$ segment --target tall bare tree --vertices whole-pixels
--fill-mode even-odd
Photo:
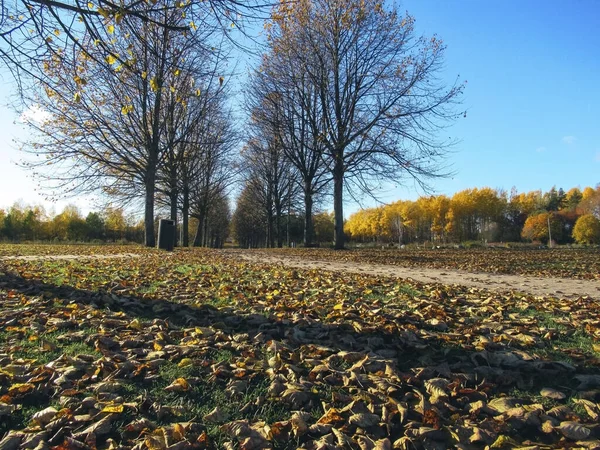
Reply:
[[[441,163],[449,143],[437,139],[437,131],[458,116],[454,110],[464,86],[455,84],[447,87],[438,79],[445,47],[439,38],[415,38],[414,21],[410,16],[401,17],[395,9],[388,9],[380,0],[299,0],[293,3],[283,2],[275,9],[268,27],[271,50],[303,70],[315,90],[319,107],[313,110],[318,114],[308,120],[325,148],[324,157],[333,178],[335,222],[335,248],[344,248],[343,223],[343,194],[346,181],[351,181],[363,189],[370,190],[373,181],[384,179],[395,180],[407,176],[416,180],[423,188],[427,188],[429,179],[447,175]]]
[[[286,158],[279,138],[269,127],[265,127],[260,123],[254,123],[252,128],[253,133],[242,152],[242,163],[246,169],[246,185],[256,198],[265,211],[267,235],[267,244],[271,247],[283,247],[283,210],[289,206],[289,201],[296,186],[296,173],[290,161]]]
[[[180,78],[193,79],[199,59],[208,60],[210,54],[206,51],[207,37],[199,34],[186,37],[168,28],[157,25],[141,26],[140,19],[126,15],[117,31],[112,29],[114,46],[118,50],[119,58],[110,55],[101,60],[102,50],[98,50],[93,41],[82,43],[84,51],[77,47],[55,54],[45,65],[46,76],[54,80],[53,87],[42,85],[43,90],[30,100],[41,105],[50,118],[37,124],[38,138],[27,146],[45,159],[35,165],[52,164],[54,171],[41,173],[56,183],[55,187],[63,191],[68,188],[74,192],[102,188],[109,193],[144,193],[145,245],[154,246],[154,213],[155,191],[158,170],[168,146],[169,98],[173,98],[172,107],[185,112],[191,89],[177,90]],[[182,13],[167,6],[154,13],[165,23],[180,24],[183,20]]]
[[[268,127],[280,144],[284,154],[294,167],[303,196],[304,204],[304,246],[309,247],[314,244],[313,207],[315,198],[323,194],[331,179],[323,158],[325,148],[319,134],[319,128],[311,126],[311,119],[318,120],[320,104],[317,95],[317,91],[304,71],[294,63],[293,59],[271,50],[263,60],[261,66],[254,74],[246,98],[248,106],[252,113],[252,119],[263,127]]]

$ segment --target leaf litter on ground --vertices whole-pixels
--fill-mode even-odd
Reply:
[[[423,284],[387,278],[250,264],[212,250],[182,250],[169,254],[137,248],[144,258],[45,261],[19,260],[4,261],[0,270],[0,449],[169,449],[206,448],[273,449],[502,448],[600,448],[599,302],[585,297],[570,301],[511,292],[500,294],[455,285]]]

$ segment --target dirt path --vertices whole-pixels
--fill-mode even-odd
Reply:
[[[548,278],[519,275],[495,274],[481,272],[477,273],[456,270],[415,267],[408,268],[399,266],[368,263],[344,262],[301,258],[284,255],[278,255],[258,250],[252,250],[226,249],[223,253],[254,263],[279,264],[289,267],[305,269],[317,269],[410,279],[423,283],[431,283],[454,284],[485,289],[498,292],[516,290],[537,295],[552,296],[562,298],[572,298],[586,295],[600,301],[600,281],[559,278]],[[0,256],[0,262],[4,260],[63,260],[94,259],[139,258],[140,254],[127,253],[102,255],[41,255],[19,256]]]
[[[319,269],[366,274],[371,275],[411,279],[424,283],[456,284],[486,289],[499,292],[514,290],[530,293],[534,295],[543,295],[564,298],[572,298],[586,295],[596,299],[600,300],[600,281],[588,280],[579,280],[563,278],[548,278],[502,274],[476,273],[455,270],[422,268],[418,267],[408,268],[391,265],[385,265],[369,263],[344,262],[308,259],[280,255],[275,255],[265,252],[249,250],[226,250],[226,252],[234,254],[243,259],[254,263],[281,264],[288,267],[307,269]]]

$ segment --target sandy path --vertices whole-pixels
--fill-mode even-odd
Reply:
[[[246,250],[226,250],[226,252],[235,254],[245,260],[256,263],[279,264],[289,267],[307,269],[322,269],[332,271],[337,271],[411,279],[424,283],[432,283],[455,284],[486,289],[499,292],[514,290],[539,295],[552,296],[562,298],[570,298],[588,295],[592,298],[600,300],[600,280],[579,280],[563,278],[546,278],[529,276],[483,273],[473,273],[465,271],[442,269],[433,269],[417,267],[406,268],[393,265],[385,265],[369,263],[343,262],[300,258],[282,255],[275,255],[260,251]]]

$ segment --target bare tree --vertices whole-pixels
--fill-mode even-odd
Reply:
[[[194,217],[198,223],[193,242],[194,246],[210,245],[209,240],[209,222],[213,215],[211,209],[218,206],[219,199],[227,196],[237,180],[236,171],[234,164],[234,149],[238,142],[238,136],[233,127],[231,113],[225,109],[224,96],[218,96],[206,107],[205,113],[192,134],[188,145],[189,153],[184,162],[181,180],[181,186],[184,223],[184,247],[187,243],[186,215]]]
[[[304,71],[315,91],[319,106],[309,121],[325,148],[324,157],[333,178],[335,222],[335,248],[344,248],[343,223],[343,203],[344,181],[348,180],[369,192],[374,180],[387,179],[396,181],[401,177],[410,176],[424,188],[428,188],[427,180],[448,174],[440,163],[446,152],[449,143],[437,139],[436,132],[457,115],[453,109],[462,91],[462,85],[444,86],[437,77],[441,67],[445,47],[437,37],[427,39],[414,37],[414,19],[409,16],[402,17],[393,9],[387,10],[379,0],[300,0],[292,5],[283,2],[274,12],[269,27],[269,40],[273,52],[284,57]]]
[[[53,87],[56,80],[47,76],[43,68],[45,62],[54,55],[72,47],[85,51],[84,42],[93,41],[99,49],[92,57],[101,60],[106,57],[123,58],[113,41],[113,33],[128,21],[136,21],[140,28],[153,27],[177,33],[190,35],[198,30],[214,35],[219,34],[233,41],[231,31],[238,31],[245,35],[246,23],[262,17],[270,3],[259,0],[238,1],[234,0],[195,0],[170,2],[167,6],[169,13],[185,17],[185,21],[174,23],[158,13],[164,12],[165,3],[134,0],[124,0],[116,2],[109,0],[82,1],[78,0],[3,0],[0,4],[0,59],[11,72],[21,88],[28,85],[31,81]]]
[[[304,247],[312,247],[314,238],[313,209],[315,197],[322,195],[331,179],[323,158],[325,148],[319,136],[319,128],[311,126],[311,119],[320,116],[318,112],[320,105],[316,90],[302,69],[295,64],[292,59],[271,50],[264,59],[259,69],[254,74],[247,95],[247,104],[252,113],[252,119],[270,130],[280,143],[285,156],[294,166],[303,196],[304,204]]]
[[[114,30],[114,48],[119,50],[120,60],[110,56],[101,61],[93,42],[85,42],[85,52],[77,47],[55,54],[45,65],[46,75],[54,80],[53,87],[42,85],[43,91],[30,101],[39,103],[50,118],[37,125],[38,140],[29,144],[28,148],[46,159],[36,165],[51,164],[55,170],[43,174],[60,190],[78,192],[102,187],[106,193],[134,194],[143,192],[145,207],[145,244],[154,247],[154,207],[157,172],[167,149],[169,116],[166,112],[170,94],[178,110],[185,111],[190,89],[177,91],[179,78],[193,78],[194,67],[181,62],[186,58],[195,63],[210,56],[204,51],[207,38],[196,35],[194,39],[158,25],[140,26],[140,20],[126,15],[118,30]],[[182,20],[181,12],[166,8],[156,13],[164,23],[180,24]]]
[[[223,117],[224,102],[228,96],[227,85],[219,75],[226,69],[222,64],[227,56],[215,51],[212,56],[212,60],[195,60],[186,56],[186,60],[192,70],[186,70],[186,76],[177,77],[177,84],[166,93],[165,117],[166,129],[164,158],[159,168],[158,181],[158,202],[169,206],[171,219],[178,223],[178,211],[180,204],[180,191],[183,187],[189,195],[189,184],[182,185],[182,181],[189,180],[186,172],[193,164],[197,164],[199,156],[213,149],[215,143],[207,141],[213,138],[217,139],[210,127],[220,128],[216,123]],[[189,215],[189,207],[181,210]],[[213,64],[212,70],[209,64]]]
[[[286,158],[279,138],[271,132],[270,128],[258,123],[253,123],[253,133],[242,152],[242,164],[246,167],[247,185],[250,190],[264,209],[267,220],[266,226],[267,232],[267,244],[271,247],[283,247],[283,210],[289,206],[289,202],[296,184],[295,178],[296,174],[290,161]]]

